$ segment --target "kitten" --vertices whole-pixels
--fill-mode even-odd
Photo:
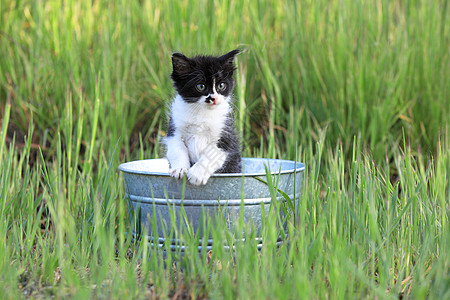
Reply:
[[[169,174],[173,177],[180,179],[186,174],[190,183],[194,185],[205,185],[212,173],[241,173],[241,159],[239,139],[235,131],[232,107],[233,98],[232,93],[234,86],[233,74],[236,69],[234,62],[235,57],[240,51],[234,50],[220,57],[208,56],[197,56],[189,58],[180,53],[173,53],[172,58],[173,71],[171,77],[177,93],[171,105],[168,132],[165,141],[167,149],[167,156],[170,166]]]

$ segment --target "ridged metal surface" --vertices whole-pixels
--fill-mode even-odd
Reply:
[[[243,173],[229,174],[213,174],[205,186],[195,186],[187,182],[170,177],[168,173],[169,167],[167,159],[155,159],[135,161],[121,164],[118,169],[123,172],[126,191],[125,197],[128,201],[130,209],[137,214],[141,226],[138,230],[142,232],[143,226],[147,227],[148,232],[157,232],[158,238],[147,237],[152,245],[162,246],[165,242],[164,235],[169,225],[175,223],[182,231],[186,222],[190,223],[195,232],[202,234],[203,217],[209,216],[211,222],[215,223],[215,217],[219,214],[225,218],[226,225],[231,231],[235,231],[235,225],[241,214],[241,207],[243,207],[243,218],[245,223],[252,224],[256,232],[257,239],[260,243],[261,220],[262,210],[264,210],[264,215],[268,215],[272,199],[267,183],[266,167],[278,189],[288,195],[298,208],[304,164],[287,160],[248,158],[242,158]],[[177,240],[170,240],[171,248],[183,247],[182,243]],[[277,192],[276,197],[277,201],[286,201],[281,193]],[[213,242],[210,238],[207,244],[209,249]],[[156,224],[157,228],[152,228],[150,224]],[[135,232],[132,236],[139,236],[139,232]],[[174,215],[176,220],[171,220]]]

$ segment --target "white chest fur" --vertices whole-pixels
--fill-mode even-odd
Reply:
[[[223,165],[227,157],[227,153],[219,148],[217,144],[220,138],[231,109],[229,99],[225,98],[220,99],[213,105],[206,103],[204,98],[195,103],[186,103],[178,94],[171,106],[171,116],[174,128],[173,134],[165,139],[167,150],[167,155],[170,165],[169,174],[173,177],[180,179],[186,174],[189,182],[195,185],[206,184],[210,176]]]
[[[212,106],[200,101],[196,103],[186,103],[178,94],[171,106],[172,117],[175,127],[174,137],[184,142],[188,150],[190,161],[197,162],[201,155],[209,145],[216,144],[219,139],[229,113],[230,107],[228,98],[219,105]]]

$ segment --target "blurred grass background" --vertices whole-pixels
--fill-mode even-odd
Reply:
[[[401,296],[443,298],[448,297],[449,249],[449,124],[450,32],[448,1],[271,1],[156,1],[22,1],[0,0],[0,178],[0,277],[3,287],[2,298],[30,297],[118,297],[175,296],[239,298],[257,297],[308,298],[396,298]],[[166,130],[165,108],[173,93],[169,77],[171,52],[221,54],[236,48],[245,50],[238,58],[236,116],[246,156],[294,159],[307,163],[298,222],[290,224],[291,247],[272,250],[269,229],[265,254],[260,256],[252,245],[244,245],[232,258],[218,247],[214,251],[213,266],[204,264],[206,253],[186,257],[172,269],[160,267],[181,258],[176,254],[167,261],[143,243],[135,249],[125,232],[131,231],[123,198],[123,185],[116,169],[122,161],[163,156],[159,143]],[[152,260],[144,260],[150,251]],[[221,228],[214,231],[220,238]]]
[[[180,50],[188,55],[202,53],[220,54],[238,47],[246,50],[239,58],[237,97],[237,121],[248,155],[259,153],[272,157],[293,158],[299,146],[316,141],[321,130],[327,128],[326,142],[333,146],[342,141],[348,159],[354,136],[360,136],[377,161],[392,157],[392,149],[399,145],[404,133],[413,150],[435,153],[437,140],[448,123],[450,104],[448,79],[450,75],[448,1],[356,1],[235,1],[231,2],[219,1],[1,1],[0,87],[1,111],[7,99],[12,102],[11,126],[26,134],[32,113],[36,128],[34,142],[52,149],[59,131],[68,136],[63,124],[69,113],[77,123],[82,118],[81,140],[83,148],[89,149],[89,142],[95,118],[102,147],[109,155],[120,137],[120,148],[127,158],[135,156],[140,133],[146,150],[161,154],[158,149],[158,136],[165,131],[164,107],[174,93],[168,76],[171,71],[170,54]],[[96,106],[100,112],[94,117]]]

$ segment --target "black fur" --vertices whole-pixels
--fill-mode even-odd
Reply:
[[[226,88],[220,91],[220,94],[226,97],[231,96],[235,85],[233,75],[236,68],[234,64],[234,58],[241,50],[234,50],[224,55],[219,57],[199,55],[192,58],[188,58],[180,53],[174,53],[172,57],[173,70],[171,76],[176,90],[183,100],[189,103],[194,103],[198,101],[201,96],[207,96],[213,92],[213,81],[215,81],[217,91],[219,83],[225,83]],[[216,173],[241,173],[241,162],[240,141],[235,129],[234,121],[234,117],[231,112],[227,117],[226,123],[217,144],[217,147],[227,152],[227,157],[223,166],[216,171]],[[167,136],[173,136],[175,131],[174,123],[172,117],[170,117]],[[204,91],[199,91],[196,87],[200,83],[205,85]]]
[[[169,137],[174,136],[175,131],[175,127],[174,122],[172,116],[170,116],[168,127],[167,136]]]
[[[234,123],[234,119],[232,115],[228,116],[225,128],[222,132],[219,140],[217,146],[221,149],[228,153],[227,158],[224,164],[216,173],[240,173],[242,168],[241,167],[241,161],[240,144],[237,133],[235,131]]]

